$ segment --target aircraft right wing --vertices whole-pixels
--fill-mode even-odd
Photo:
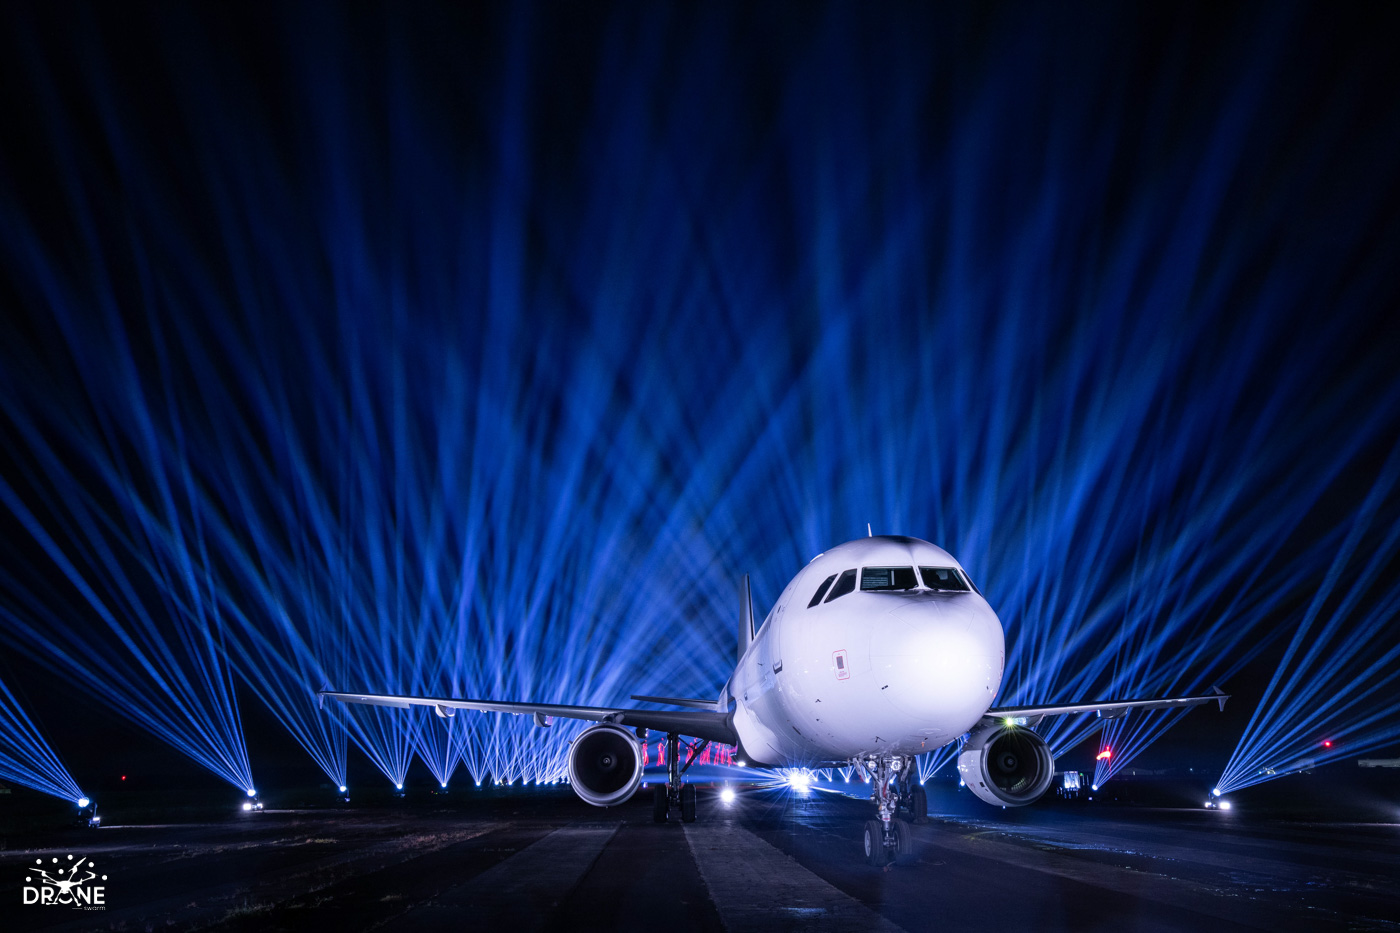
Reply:
[[[1001,719],[1021,718],[1038,720],[1047,716],[1097,711],[1102,718],[1118,718],[1135,709],[1150,710],[1198,705],[1217,700],[1222,711],[1229,696],[1217,687],[1212,687],[1212,693],[1203,695],[1169,698],[1093,702],[1047,706],[993,708],[988,710],[984,718]]]
[[[738,745],[738,738],[727,712],[712,710],[664,711],[468,699],[366,694],[320,691],[317,696],[349,703],[405,708],[417,705],[434,707],[441,716],[451,716],[450,710],[462,709],[535,716],[537,724],[544,725],[544,716],[613,723],[665,732],[674,732],[729,745]]]

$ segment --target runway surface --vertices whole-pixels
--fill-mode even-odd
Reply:
[[[271,811],[226,822],[106,827],[26,845],[12,839],[3,854],[7,930],[454,930],[487,928],[509,930],[815,931],[972,929],[1021,930],[1400,930],[1400,826],[1396,824],[1300,822],[1191,810],[1063,806],[1001,811],[972,802],[915,827],[917,862],[882,870],[864,865],[858,839],[871,805],[838,793],[748,789],[732,807],[702,791],[699,822],[655,825],[643,795],[613,811],[588,808],[561,787],[519,792],[445,809]],[[28,865],[85,856],[105,875],[105,911],[21,904],[19,888]]]

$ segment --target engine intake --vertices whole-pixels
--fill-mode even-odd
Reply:
[[[569,782],[577,795],[589,804],[604,807],[614,806],[630,799],[640,785],[643,772],[643,760],[636,736],[629,730],[615,724],[606,723],[588,728],[574,740],[568,761]]]
[[[1048,790],[1054,776],[1054,759],[1045,741],[1030,728],[1011,726],[999,722],[984,724],[974,729],[959,755],[958,767],[965,783],[979,798],[991,804],[1003,806],[1024,806],[1035,802]]]

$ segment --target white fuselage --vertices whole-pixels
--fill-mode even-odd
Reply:
[[[927,586],[921,568],[956,570],[963,584],[970,582],[956,560],[940,547],[914,538],[883,536],[849,541],[816,557],[787,585],[737,666],[726,689],[735,703],[734,726],[741,740],[740,753],[754,765],[800,766],[872,756],[909,755],[937,749],[969,731],[992,705],[1000,685],[1004,663],[1004,633],[998,617],[978,591]],[[896,589],[862,589],[864,572],[872,570],[864,585],[880,585],[884,570],[912,569],[915,586]],[[845,572],[854,571],[854,587],[833,597]],[[908,574],[901,570],[888,575],[892,584],[909,583]],[[818,589],[834,576],[821,601],[809,606]]]

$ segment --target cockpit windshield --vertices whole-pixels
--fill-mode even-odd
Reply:
[[[894,591],[915,589],[918,585],[913,567],[867,567],[862,569],[860,587],[862,591]]]
[[[856,579],[856,572],[853,568],[842,572],[826,597],[825,602],[829,602],[854,591]]]
[[[925,587],[936,590],[955,592],[966,592],[970,590],[968,585],[956,569],[948,568],[920,567]]]

